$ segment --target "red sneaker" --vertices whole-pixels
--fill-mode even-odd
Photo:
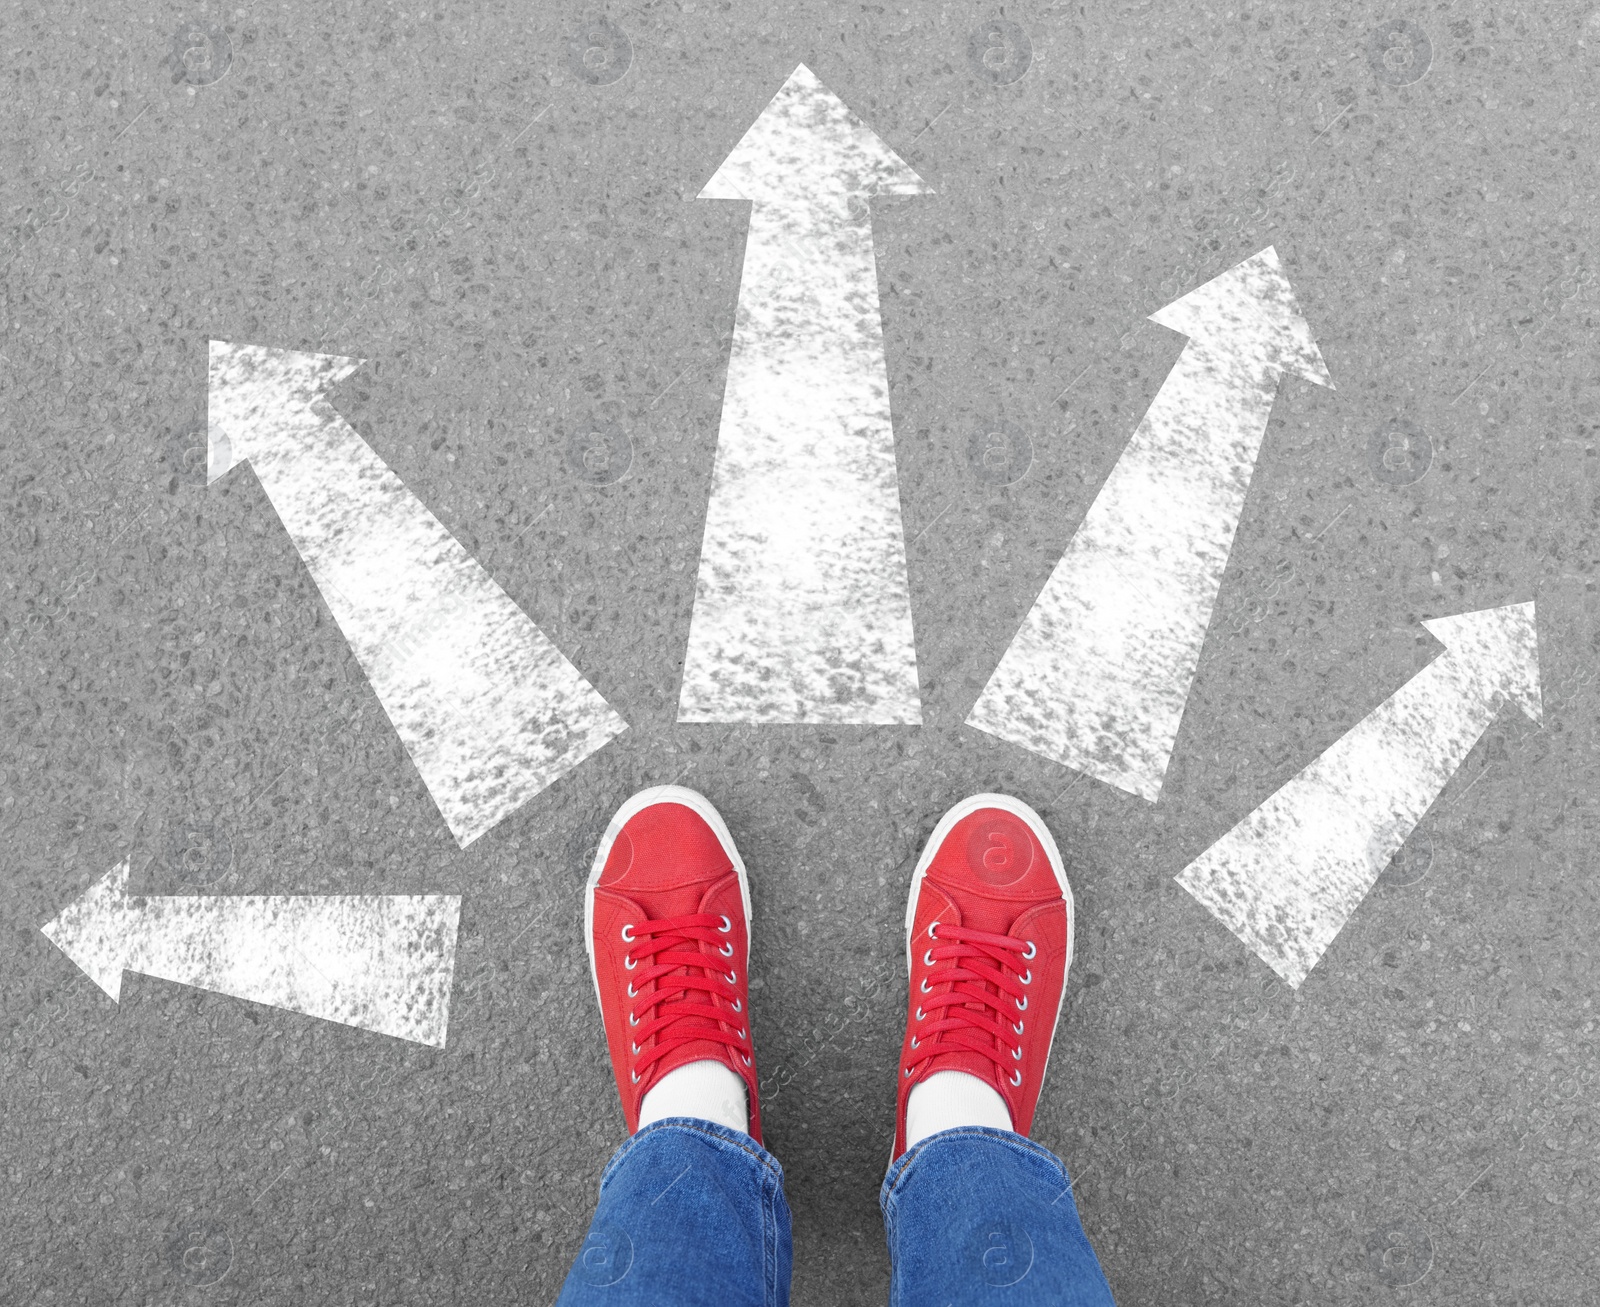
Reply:
[[[937,1071],[964,1071],[990,1084],[1006,1102],[1017,1133],[1030,1130],[1064,996],[1073,943],[1073,900],[1056,843],[1037,812],[1017,799],[997,794],[978,794],[956,805],[941,819],[916,866],[907,909],[907,940],[910,1001],[900,1063],[895,1159],[905,1151],[907,1104],[912,1088]]]
[[[723,1063],[743,1079],[747,1088],[750,1135],[761,1140],[757,1079],[748,1022],[748,948],[750,901],[745,868],[722,817],[705,797],[684,787],[658,786],[633,795],[613,817],[599,846],[586,891],[586,931],[591,970],[629,1134],[637,1130],[642,1098],[663,1075],[689,1062],[708,1059]]]

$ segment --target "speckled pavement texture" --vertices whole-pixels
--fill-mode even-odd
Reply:
[[[1596,357],[1600,11],[1585,3],[895,5],[379,3],[51,3],[0,7],[0,916],[0,1302],[338,1307],[551,1302],[583,1236],[601,1168],[623,1134],[580,938],[582,877],[609,815],[637,787],[678,781],[714,800],[749,863],[754,901],[753,1014],[767,1141],[788,1170],[798,1304],[883,1304],[889,1273],[875,1197],[890,1144],[904,990],[903,907],[915,856],[943,810],[974,790],[1009,790],[1044,814],[1067,857],[1081,928],[1066,1010],[1033,1133],[1070,1167],[1085,1227],[1121,1304],[1581,1304],[1600,1294],[1594,836],[1599,820]],[[678,724],[679,695],[749,217],[742,205],[693,198],[801,61],[929,185],[927,194],[875,198],[871,218],[919,679],[921,726]],[[1159,801],[1151,804],[962,724],[1184,344],[1147,315],[1272,243],[1338,391],[1287,376],[1276,399]],[[330,391],[334,407],[630,727],[461,850],[249,467],[207,487],[207,350],[211,338],[370,360]],[[1423,619],[1533,600],[1538,610],[1544,725],[1507,705],[1298,991],[1288,986],[1174,881],[1184,867],[1441,652]],[[441,1050],[130,973],[114,1005],[38,929],[126,857],[134,894],[461,894],[448,1043]]]

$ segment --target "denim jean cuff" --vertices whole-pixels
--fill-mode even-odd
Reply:
[[[978,1138],[990,1139],[1016,1152],[1029,1156],[1058,1176],[1063,1184],[1067,1184],[1065,1168],[1060,1158],[1044,1146],[1017,1132],[981,1126],[968,1126],[937,1132],[923,1139],[890,1164],[880,1191],[880,1205],[886,1203],[906,1183],[919,1161],[927,1152],[960,1140]]]
[[[659,1133],[675,1132],[710,1141],[714,1146],[743,1153],[780,1183],[783,1177],[782,1167],[775,1157],[748,1134],[709,1120],[691,1117],[670,1117],[651,1123],[634,1134],[616,1150],[602,1172],[600,1187],[602,1194],[618,1166],[634,1151]]]

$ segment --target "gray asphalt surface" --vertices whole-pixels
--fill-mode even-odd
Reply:
[[[0,448],[0,914],[0,1300],[47,1304],[548,1303],[582,1240],[602,1166],[623,1135],[580,936],[582,876],[610,812],[638,786],[680,780],[721,807],[753,872],[755,1014],[768,1143],[788,1169],[799,1303],[883,1303],[889,1274],[875,1198],[890,1140],[904,989],[901,912],[915,854],[944,808],[976,789],[1010,790],[1046,816],[1068,856],[1080,921],[1070,996],[1034,1133],[1068,1162],[1086,1229],[1123,1304],[1583,1304],[1599,1294],[1593,837],[1597,825],[1595,231],[1599,11],[1585,4],[1434,4],[611,5],[602,30],[575,7],[474,3],[54,4],[0,8]],[[675,714],[747,220],[741,206],[692,197],[801,60],[936,188],[872,206],[925,719],[921,729],[677,726]],[[1144,316],[1274,242],[1338,390],[1287,380],[1278,397],[1162,799],[1154,806],[963,727],[964,717],[1183,344]],[[632,725],[629,731],[469,848],[457,849],[249,468],[205,486],[206,348],[210,337],[369,359],[334,395],[338,409]],[[1439,653],[1420,618],[1536,599],[1546,707],[1542,729],[1507,707],[1301,990],[1291,991],[1172,881],[1189,860]],[[124,856],[143,893],[461,893],[464,904],[449,1040],[441,1051],[133,974],[114,1006],[38,929]],[[973,436],[1008,424],[1028,441],[1027,472],[1004,486],[968,458]],[[612,432],[604,475],[581,456],[591,430]],[[990,57],[986,23],[1018,24]]]

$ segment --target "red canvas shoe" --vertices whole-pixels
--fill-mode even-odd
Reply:
[[[696,1060],[716,1060],[733,1070],[746,1084],[750,1135],[761,1140],[757,1078],[749,1029],[747,973],[750,901],[745,868],[724,821],[709,800],[688,788],[661,785],[633,795],[614,816],[598,849],[585,894],[588,954],[628,1133],[637,1131],[642,1098],[669,1071]]]
[[[907,910],[907,941],[910,988],[907,1024],[901,1051],[895,1158],[905,1152],[907,1103],[912,1089],[933,1073],[949,1070],[968,1072],[992,1086],[1006,1102],[1017,1133],[1030,1130],[1064,996],[1073,943],[1072,898],[1056,843],[1037,812],[1020,800],[997,794],[978,794],[956,805],[939,821],[916,867]]]

